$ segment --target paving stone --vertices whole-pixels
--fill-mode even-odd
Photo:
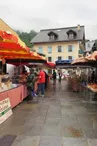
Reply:
[[[64,138],[63,141],[63,145],[61,146],[89,146],[87,141],[82,139],[71,138],[67,139],[68,138]]]
[[[30,118],[32,117],[30,117],[27,119],[25,125],[34,124],[32,125],[39,124],[44,124],[45,120],[45,116],[38,116],[34,117]]]
[[[89,139],[97,139],[97,130],[83,130],[84,133],[86,138]]]
[[[18,136],[14,135],[4,135],[6,136],[2,136],[0,139],[0,146],[11,146],[16,138]]]
[[[51,112],[47,113],[47,118],[53,118],[51,117],[57,118],[61,118],[61,112]]]
[[[56,123],[52,122],[50,123],[44,124],[44,126],[43,130],[41,134],[43,136],[61,136],[61,126],[59,122],[54,122]]]
[[[38,146],[39,145],[40,137],[39,136],[35,136],[29,137],[31,136],[27,137],[29,136],[18,136],[14,142],[12,146]]]
[[[97,146],[97,139],[88,139],[89,146]]]
[[[63,118],[62,116],[61,123],[63,126],[78,125],[79,123],[79,122],[77,118],[75,117],[64,116]],[[80,126],[80,125],[79,124],[79,126]]]
[[[21,135],[28,136],[40,136],[42,132],[43,128],[43,124],[39,124],[35,125],[32,124],[31,126],[31,124],[29,125],[25,127],[26,126],[22,127],[22,128],[19,134]]]
[[[84,130],[87,129],[91,129],[91,131],[94,127],[94,125],[93,120],[85,119],[79,119],[79,122],[81,126]]]
[[[51,117],[53,118],[46,118],[45,123],[46,124],[51,124],[56,126],[60,124],[61,124],[61,120],[63,120],[61,118],[57,118]]]
[[[81,128],[80,128],[76,126],[75,127],[73,126],[65,126],[67,127],[62,127],[62,135],[63,137],[67,137],[70,138],[68,137],[73,138],[73,137],[76,138],[84,138],[84,134]]]
[[[93,121],[93,127],[96,131],[97,129],[97,121]]]
[[[10,127],[5,127],[4,130],[3,128],[1,132],[2,136],[7,135],[18,135],[20,133],[22,126],[18,127],[20,126],[14,126]]]
[[[65,111],[65,110],[60,113],[62,113],[62,117],[63,119],[66,115],[67,116],[71,117],[76,118],[76,114],[74,112],[70,111]]]
[[[67,105],[61,105],[61,110],[65,110],[63,109],[69,110],[67,109],[72,110],[73,110],[73,106],[69,104]]]
[[[66,146],[88,146],[87,143],[87,138],[88,140],[89,146],[95,146],[96,141],[97,137],[97,107],[92,106],[88,104],[82,102],[83,98],[84,97],[79,97],[79,93],[75,93],[73,92],[69,89],[67,89],[67,81],[62,81],[61,85],[57,84],[56,83],[56,87],[51,85],[46,94],[46,96],[50,96],[48,97],[42,98],[38,97],[39,99],[38,103],[27,104],[25,101],[13,110],[13,115],[7,120],[2,124],[0,126],[0,131],[1,137],[5,135],[19,135],[15,140],[12,146],[43,146],[63,146],[61,145]],[[39,143],[38,137],[40,138],[41,135],[41,139]],[[64,138],[62,143],[62,137]],[[6,146],[6,142],[4,146]]]
[[[58,137],[54,137],[48,136],[49,137],[45,136],[43,137],[41,137],[40,141],[39,146],[62,146],[62,138]]]

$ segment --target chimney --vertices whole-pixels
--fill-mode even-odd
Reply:
[[[80,25],[79,26],[78,24],[77,29],[80,30]]]

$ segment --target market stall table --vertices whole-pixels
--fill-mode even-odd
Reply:
[[[94,104],[97,103],[97,89],[89,88],[91,87],[82,84],[76,81],[69,77],[68,80],[69,84],[74,92],[78,92],[80,95],[80,97],[84,97],[85,100],[83,100],[92,104],[93,102]]]
[[[19,85],[16,87],[11,89],[0,93],[0,101],[5,100],[3,99],[9,98],[10,99],[11,107],[13,108],[23,101],[23,99],[27,97],[28,95],[27,89],[25,85]]]

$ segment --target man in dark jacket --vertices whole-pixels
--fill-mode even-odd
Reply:
[[[35,80],[34,70],[32,69],[30,69],[30,73],[27,77],[27,86],[29,93],[29,101],[30,103],[33,99],[33,95],[32,95],[34,88],[34,82],[35,84],[34,78]]]
[[[57,71],[53,70],[53,83],[55,86],[56,82],[56,72]]]
[[[44,71],[45,75],[45,89],[47,89],[48,78],[49,78],[48,74]]]

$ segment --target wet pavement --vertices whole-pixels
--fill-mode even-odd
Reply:
[[[49,88],[46,92],[46,94],[44,98],[38,97],[38,101],[34,99],[34,103],[33,104],[29,104],[25,101],[14,109],[13,111],[13,115],[2,124],[0,126],[0,146],[97,146],[97,107],[96,105],[92,105],[88,103],[83,102],[83,97],[81,97],[79,93],[72,92],[72,90],[67,88],[69,87],[68,86],[67,81],[63,81],[61,84],[57,84],[56,86],[51,84]]]

